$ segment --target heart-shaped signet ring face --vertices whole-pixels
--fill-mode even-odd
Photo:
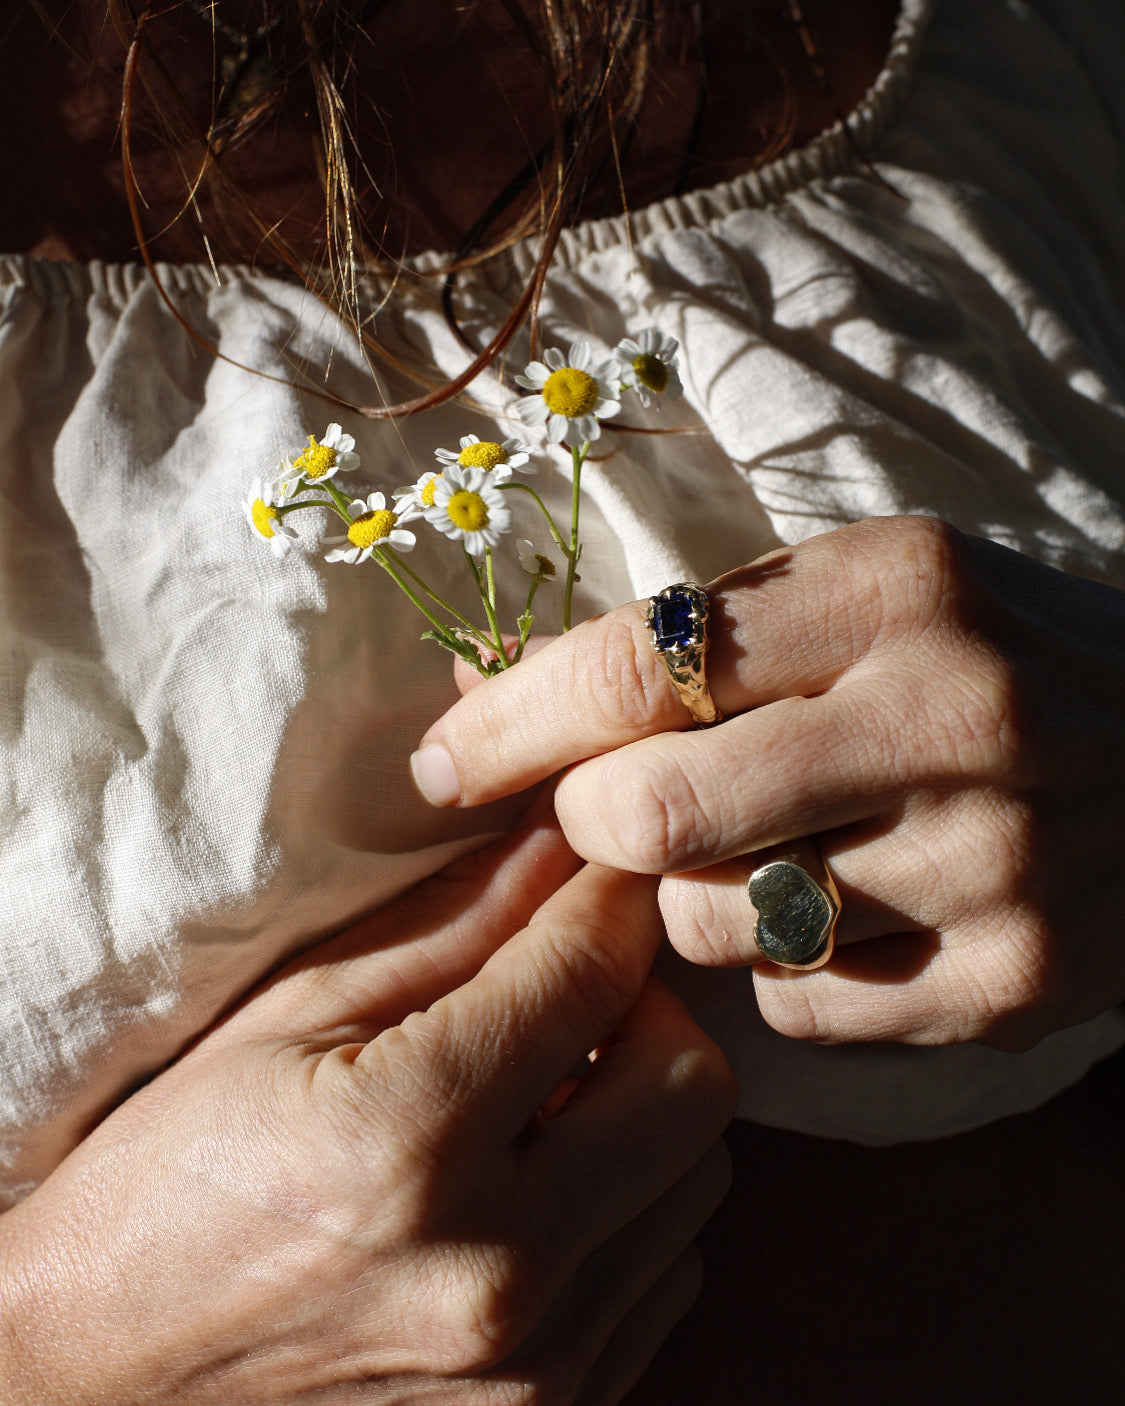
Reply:
[[[748,880],[748,896],[756,911],[754,936],[761,955],[776,964],[794,969],[812,970],[826,963],[832,955],[836,922],[840,912],[840,899],[831,875],[819,864],[822,873],[815,878],[795,856],[782,855],[756,868]]]

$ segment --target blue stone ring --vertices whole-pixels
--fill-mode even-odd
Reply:
[[[674,686],[697,726],[707,726],[723,720],[708,689],[705,666],[708,641],[709,600],[706,591],[690,582],[669,586],[650,600],[646,620],[654,651],[664,662]]]

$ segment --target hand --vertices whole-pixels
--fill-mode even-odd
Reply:
[[[870,519],[770,555],[714,583],[708,677],[725,723],[694,731],[648,639],[641,602],[586,623],[465,697],[428,731],[414,763],[421,786],[435,802],[473,805],[530,785],[562,767],[555,805],[568,840],[586,859],[663,876],[659,902],[673,945],[693,962],[717,965],[751,963],[764,1019],[783,1034],[824,1041],[877,1040],[942,1043],[974,1039],[1017,1049],[1125,998],[1125,594],[1057,571],[927,518]],[[793,973],[761,961],[752,941],[746,882],[756,850],[813,835],[844,899],[836,956],[818,972]]]
[[[652,881],[578,864],[548,819],[460,863],[374,917],[292,964],[94,1131],[32,1196],[0,1221],[0,1398],[36,1406],[153,1403],[460,1403],[617,1402],[694,1296],[698,1269],[690,1242],[724,1193],[729,1166],[719,1137],[737,1098],[726,1062],[673,996],[647,975],[661,935]],[[567,1076],[590,1050],[598,1054],[579,1083]]]

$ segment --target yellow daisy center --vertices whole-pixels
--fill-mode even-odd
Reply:
[[[397,515],[390,509],[368,511],[354,520],[348,530],[347,535],[349,541],[357,547],[366,548],[388,537],[397,522]]]
[[[489,521],[489,513],[487,505],[479,494],[466,490],[461,490],[451,496],[446,506],[446,510],[450,519],[457,528],[465,532],[476,532],[486,527]]]
[[[658,394],[663,393],[669,381],[669,370],[666,364],[656,355],[649,353],[642,353],[633,359],[632,367],[637,377],[646,388]]]
[[[302,470],[306,477],[312,480],[320,479],[331,471],[337,463],[338,453],[334,448],[318,443],[313,435],[309,435],[309,445],[293,462],[298,469]]]
[[[421,492],[421,501],[424,506],[429,507],[434,506],[436,489],[438,484],[442,477],[440,474],[436,474],[426,483]]]
[[[543,386],[542,395],[548,407],[552,412],[571,418],[586,415],[593,411],[599,397],[598,385],[594,377],[586,372],[573,367],[564,367],[552,372]]]
[[[468,445],[461,450],[457,460],[462,467],[477,467],[489,472],[506,460],[506,451],[501,444],[489,441],[483,441]]]
[[[256,498],[251,507],[251,517],[255,527],[264,538],[272,538],[275,534],[274,524],[280,520],[275,507],[267,504],[260,498]]]

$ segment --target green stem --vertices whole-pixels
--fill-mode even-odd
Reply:
[[[372,554],[372,558],[377,561],[416,607],[442,636],[451,640],[455,638],[448,625],[440,620],[402,577],[383,549],[376,548]]]
[[[490,598],[489,590],[474,559],[466,549],[465,554],[478,588],[493,634],[495,650],[501,667],[507,669],[510,665],[493,602]],[[486,551],[489,569],[491,566],[491,551]]]
[[[519,620],[519,637],[517,645],[512,657],[512,664],[517,663],[521,658],[533,623],[532,608],[533,600],[544,578],[537,576],[532,579],[525,605],[525,609]]]
[[[335,509],[341,518],[350,525],[353,520],[349,511],[349,501],[335,486],[330,480],[326,480],[323,485],[324,489],[328,492],[333,501]]]
[[[510,481],[497,486],[502,491],[517,489],[530,495],[539,507],[547,523],[551,535],[557,546],[564,556],[569,556],[569,550],[552,516],[540,496],[526,484],[521,482]]]
[[[438,605],[448,613],[481,642],[491,647],[491,639],[450,603],[441,596],[393,549],[388,547],[383,549],[394,561],[398,569],[407,575]]]
[[[495,609],[496,593],[494,575],[493,560],[491,548],[486,548],[485,556],[488,599],[494,610]]]
[[[572,503],[570,548],[566,551],[567,559],[567,572],[564,590],[563,607],[563,632],[568,631],[571,627],[571,605],[573,588],[580,549],[579,544],[580,486],[582,466],[590,448],[589,441],[579,447],[571,446],[573,471],[572,476]]]
[[[293,511],[303,508],[310,508],[317,507],[335,509],[334,503],[328,499],[313,499],[281,505],[277,505],[275,510],[278,516],[281,517]]]

